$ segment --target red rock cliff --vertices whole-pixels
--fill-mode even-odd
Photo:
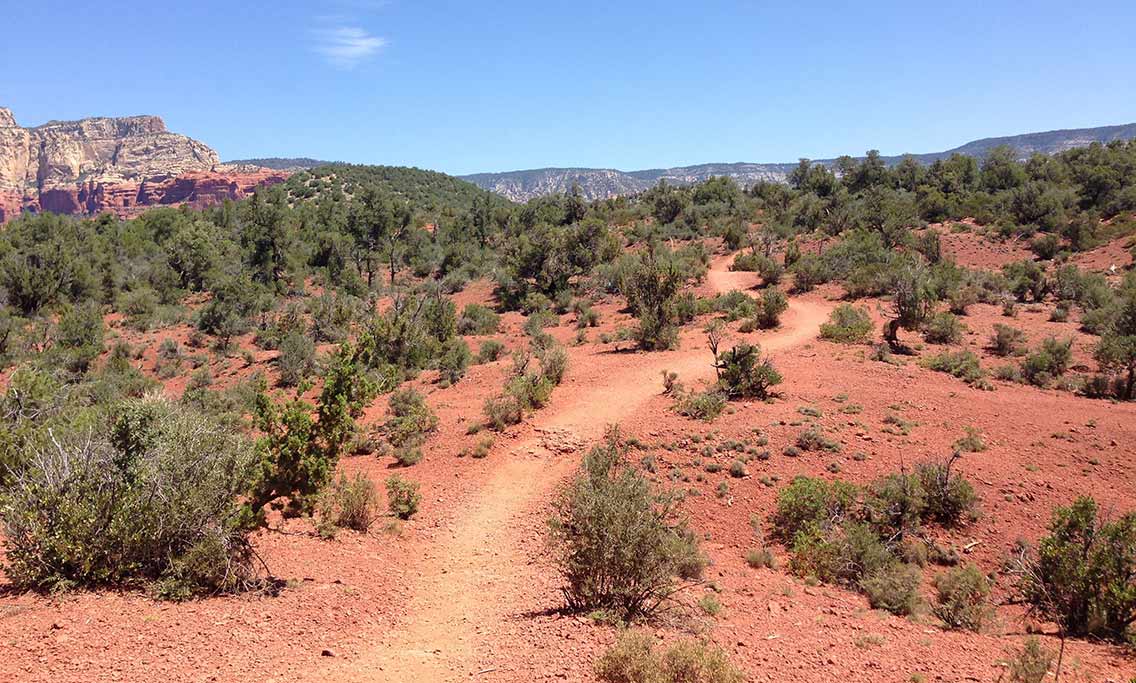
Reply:
[[[287,173],[257,168],[222,166],[212,148],[188,137],[169,132],[159,117],[94,118],[65,122],[52,122],[33,128],[19,127],[10,111],[0,107],[0,224],[24,211],[92,215],[108,211],[125,218],[134,216],[153,206],[187,204],[199,208],[228,199],[241,199],[259,185],[282,182]]]

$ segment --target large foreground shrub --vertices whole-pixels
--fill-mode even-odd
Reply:
[[[35,447],[0,497],[0,509],[8,548],[5,572],[19,588],[46,589],[62,586],[134,585],[160,580],[164,594],[182,598],[195,593],[237,589],[254,577],[240,497],[247,492],[255,454],[251,443],[201,416],[157,397],[128,401],[114,408],[117,416],[109,426],[85,433],[60,434]]]
[[[607,609],[626,619],[651,614],[680,588],[679,578],[693,579],[701,573],[702,561],[695,539],[674,516],[672,501],[660,498],[645,479],[624,461],[624,448],[614,431],[605,444],[597,446],[586,456],[580,473],[561,494],[555,504],[555,515],[551,521],[552,543],[566,584],[563,590],[569,607],[582,610]]]
[[[1069,635],[1094,635],[1122,641],[1129,634],[1136,619],[1136,513],[1129,513],[1113,521],[1104,519],[1092,497],[1081,497],[1068,507],[1057,508],[1054,512],[1049,535],[1040,540],[1036,553],[1020,558],[1023,595],[1037,611],[1060,624]]]

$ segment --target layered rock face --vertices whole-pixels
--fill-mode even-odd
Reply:
[[[201,142],[168,131],[162,119],[152,116],[83,119],[79,121],[53,122],[33,128],[20,128],[9,109],[0,108],[0,223],[12,219],[23,211],[92,215],[108,211],[124,218],[135,216],[150,207],[160,205],[189,204],[198,208],[227,199],[241,199],[259,185],[283,181],[288,173],[257,168],[233,168],[220,165],[216,152]]]

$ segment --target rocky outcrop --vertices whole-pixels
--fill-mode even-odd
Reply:
[[[180,134],[169,132],[160,117],[89,118],[78,121],[55,121],[33,128],[20,128],[9,109],[0,108],[0,223],[11,219],[23,211],[91,215],[109,211],[123,218],[135,216],[151,206],[189,204],[198,208],[227,199],[241,199],[259,185],[283,181],[288,173],[258,168],[231,168],[220,165],[217,154],[205,144]]]

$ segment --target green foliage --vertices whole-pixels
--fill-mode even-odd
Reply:
[[[405,456],[419,449],[429,433],[437,430],[438,418],[430,409],[422,395],[412,388],[403,388],[392,393],[388,401],[389,416],[382,428],[387,440],[395,450],[397,456],[404,454],[399,460],[408,460]],[[413,464],[408,461],[403,464]]]
[[[856,502],[857,492],[855,486],[839,481],[833,482],[807,477],[797,477],[778,494],[776,510],[772,518],[775,536],[784,542],[791,543],[799,535],[827,528],[847,516]]]
[[[952,568],[936,576],[934,582],[937,597],[931,611],[952,629],[980,631],[993,614],[989,601],[991,589],[989,580],[973,563],[964,566]]]
[[[346,294],[334,295],[326,292],[308,301],[308,309],[311,319],[310,337],[317,342],[342,342],[347,338],[355,321],[360,318],[365,307],[361,301],[355,297]]]
[[[504,354],[505,348],[504,344],[496,340],[491,340],[483,341],[479,348],[477,356],[478,363],[484,363],[493,362],[497,360]]]
[[[978,357],[969,351],[959,351],[957,352],[945,352],[927,357],[921,361],[922,365],[932,370],[949,374],[979,388],[988,388]]]
[[[0,493],[0,511],[7,543],[7,577],[19,588],[48,589],[70,586],[133,586],[160,581],[160,592],[171,598],[244,588],[255,578],[240,499],[248,485],[254,462],[252,444],[204,417],[162,399],[130,400],[115,407],[115,420],[99,424],[94,434],[82,428],[54,434],[50,439],[26,441],[23,465]]]
[[[1080,497],[1071,506],[1055,508],[1048,535],[1040,540],[1036,555],[1024,555],[1020,561],[1023,596],[1045,618],[1056,620],[1070,635],[1091,635],[1123,642],[1136,620],[1136,513],[1129,513],[1113,521],[1103,519],[1094,500],[1089,497]]]
[[[830,341],[849,344],[866,342],[871,335],[874,326],[867,309],[863,307],[856,307],[850,304],[842,304],[833,310],[827,322],[820,326],[820,337]]]
[[[1043,387],[1053,380],[1065,374],[1071,362],[1072,354],[1072,338],[1061,342],[1052,336],[1043,341],[1041,347],[1028,355],[1022,362],[1021,367],[1024,378],[1032,384]]]
[[[1116,395],[1125,400],[1136,398],[1136,276],[1129,275],[1125,280],[1120,292],[1116,315],[1112,324],[1108,327],[1094,351],[1094,357],[1100,365],[1102,372],[1120,374],[1124,379],[1118,379]]]
[[[1022,648],[1009,663],[1010,680],[1014,683],[1043,683],[1053,665],[1055,657],[1051,651],[1043,646],[1037,637],[1032,636],[1027,638]]]
[[[696,579],[703,566],[695,538],[674,515],[674,500],[658,495],[641,475],[625,461],[625,447],[619,440],[618,432],[612,430],[604,444],[596,446],[585,458],[580,472],[554,503],[555,514],[551,521],[552,543],[565,584],[564,593],[569,606],[578,610],[609,609],[628,619],[653,613],[681,587],[677,578]]]
[[[418,482],[402,478],[398,475],[393,475],[386,480],[386,486],[388,501],[388,508],[391,514],[400,519],[407,520],[417,513],[421,502],[421,495]]]
[[[503,431],[507,426],[519,423],[523,418],[526,411],[539,409],[547,403],[553,390],[562,380],[567,368],[568,360],[566,352],[549,338],[543,342],[550,345],[536,347],[535,356],[532,349],[520,350],[514,353],[512,375],[506,384],[504,394],[489,398],[484,405],[484,412],[488,426],[497,431]]]
[[[105,330],[100,309],[94,302],[73,307],[61,318],[55,332],[55,341],[63,365],[70,373],[81,374],[87,372],[96,358],[103,352]]]
[[[804,451],[822,451],[820,450],[835,452],[840,450],[840,444],[830,439],[824,435],[823,431],[819,425],[815,425],[799,433],[795,442],[796,446]]]
[[[956,454],[942,462],[925,462],[917,465],[915,473],[925,494],[926,505],[922,513],[923,518],[937,522],[945,527],[955,527],[972,520],[977,514],[978,497],[972,486],[962,475],[952,471],[953,467],[959,456]]]
[[[1006,264],[1002,270],[1004,275],[1009,284],[1009,290],[1019,301],[1023,302],[1031,299],[1035,301],[1042,301],[1048,291],[1048,283],[1043,269],[1033,261],[1025,260]]]
[[[912,557],[918,563],[927,560],[908,554],[904,540],[917,532],[921,522],[946,519],[938,513],[941,502],[930,500],[939,493],[928,493],[926,479],[918,469],[916,474],[897,473],[879,479],[865,489],[840,481],[829,482],[818,478],[798,477],[778,494],[776,509],[770,519],[774,536],[791,549],[790,569],[799,575],[847,585],[864,592],[874,606],[902,614],[911,613],[919,603],[918,589],[920,582],[918,567],[907,563]],[[968,510],[972,511],[974,502],[971,497]]]
[[[279,354],[276,361],[279,372],[279,381],[282,386],[291,387],[298,385],[315,371],[315,343],[308,337],[298,333],[291,333],[283,338],[280,343]]]
[[[343,448],[355,431],[355,418],[374,395],[375,386],[363,373],[363,348],[344,343],[329,360],[321,392],[314,408],[298,397],[277,406],[269,397],[261,386],[255,398],[256,426],[263,436],[257,441],[259,460],[248,500],[248,524],[263,524],[265,507],[270,504],[283,509],[286,514],[294,515],[309,510],[314,498],[330,479]]]
[[[479,304],[472,303],[466,305],[463,309],[460,317],[457,322],[457,330],[460,335],[485,335],[497,333],[500,325],[500,316],[491,309]]]
[[[227,347],[233,337],[247,332],[250,326],[248,318],[263,307],[260,291],[251,281],[234,278],[227,278],[218,282],[212,292],[212,299],[198,311],[197,328],[201,331],[218,337],[221,345]]]
[[[444,386],[448,386],[458,382],[465,374],[472,360],[472,353],[464,340],[455,337],[442,344],[441,353],[436,362],[439,375],[439,382]]]
[[[605,652],[595,664],[596,677],[605,683],[743,683],[746,679],[744,674],[729,662],[724,652],[706,643],[689,641],[679,643],[662,652],[657,651],[654,637],[649,632],[623,631],[619,635],[615,644]]]
[[[781,314],[788,309],[788,302],[784,293],[774,286],[765,290],[758,302],[757,309],[752,319],[754,326],[760,329],[772,329],[779,326]]]
[[[678,342],[678,326],[682,321],[679,312],[679,290],[684,283],[705,267],[700,255],[687,254],[667,251],[664,247],[652,244],[650,248],[636,258],[622,278],[620,289],[627,299],[630,308],[639,321],[635,334],[636,341],[643,350],[660,350],[673,348]],[[698,258],[698,262],[692,262],[693,258]]]
[[[935,295],[927,269],[917,264],[907,264],[898,268],[894,275],[891,286],[893,301],[894,316],[884,327],[884,338],[894,349],[901,349],[897,336],[899,329],[915,330],[921,327],[931,314],[935,299]]]
[[[941,312],[934,315],[925,323],[923,331],[924,338],[928,343],[945,344],[956,344],[960,343],[966,328],[956,316],[948,312]]]
[[[877,568],[865,575],[861,582],[861,587],[873,608],[883,609],[897,615],[909,615],[914,613],[921,603],[919,588],[922,582],[921,573],[917,566],[896,562],[892,562]]]
[[[992,352],[999,356],[1006,356],[1017,355],[1024,350],[1025,337],[1025,333],[1018,329],[997,322],[994,326],[995,332],[991,339],[990,347]]]
[[[1057,256],[1060,248],[1060,242],[1057,236],[1052,234],[1045,234],[1034,239],[1030,244],[1030,248],[1039,259],[1045,261],[1051,260]]]
[[[347,528],[364,533],[368,531],[376,517],[376,510],[378,494],[372,481],[361,473],[357,473],[352,479],[343,474],[322,492],[316,505],[317,529],[321,536],[328,538],[334,537],[336,528]]]
[[[726,406],[728,398],[723,392],[712,390],[701,392],[690,391],[683,389],[677,389],[672,392],[675,400],[673,406],[675,411],[684,416],[711,422],[719,416]]]
[[[730,398],[767,398],[771,387],[781,383],[782,378],[768,358],[762,358],[760,346],[741,343],[720,354],[716,354],[715,367],[718,374],[717,389]]]

